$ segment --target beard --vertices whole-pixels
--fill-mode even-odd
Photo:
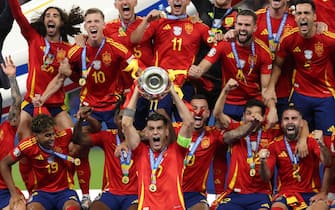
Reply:
[[[248,34],[246,38],[244,40],[240,40],[240,36],[238,34],[238,42],[243,45],[244,44],[248,43],[248,41],[249,43],[252,38],[252,35],[250,34]]]
[[[284,133],[288,140],[291,141],[296,141],[298,139],[299,135],[299,128],[295,127],[294,132],[288,132],[286,127],[286,129],[284,129]]]

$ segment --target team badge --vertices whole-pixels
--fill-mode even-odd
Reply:
[[[106,53],[105,51],[102,55],[102,62],[106,65],[110,65],[112,60],[112,57],[110,53],[106,51]]]
[[[14,149],[13,155],[16,157],[19,157],[21,153],[20,149],[17,147]]]
[[[59,49],[57,50],[56,59],[59,63],[60,62],[66,57],[66,51],[63,49]]]
[[[324,52],[324,48],[323,43],[319,42],[315,44],[315,49],[314,50],[317,56],[320,57],[322,56]]]
[[[210,143],[209,139],[207,138],[203,138],[203,140],[201,142],[201,148],[203,149],[207,149],[209,147]]]
[[[234,23],[234,18],[232,17],[226,17],[225,19],[225,23],[226,27],[229,27],[233,25]]]
[[[185,26],[185,30],[187,34],[191,34],[193,31],[193,24],[189,23],[186,23]]]
[[[174,26],[173,29],[173,34],[176,36],[180,36],[182,32],[182,28],[178,26]]]
[[[96,70],[100,70],[101,68],[101,61],[99,60],[94,60],[92,63],[93,68]]]

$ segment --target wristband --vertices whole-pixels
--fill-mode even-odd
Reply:
[[[135,116],[135,110],[133,109],[125,108],[123,111],[123,115],[129,117],[134,118]]]
[[[192,138],[187,138],[180,135],[178,135],[177,140],[178,145],[179,145],[184,148],[188,148],[189,147],[192,140]]]

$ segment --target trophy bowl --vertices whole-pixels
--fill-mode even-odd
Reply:
[[[153,66],[145,69],[142,73],[138,79],[138,85],[140,92],[142,96],[149,100],[159,99],[165,96],[167,91],[170,87],[170,82],[168,73],[163,69],[159,67]]]

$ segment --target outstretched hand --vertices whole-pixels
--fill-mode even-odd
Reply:
[[[7,57],[5,57],[5,63],[1,63],[1,66],[5,74],[10,77],[12,76],[16,76],[16,66],[15,66],[13,61],[10,55]]]

